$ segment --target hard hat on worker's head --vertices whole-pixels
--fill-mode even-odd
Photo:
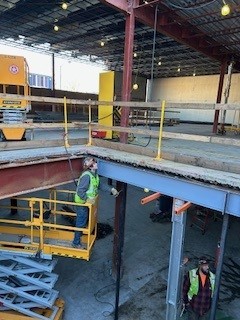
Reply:
[[[200,257],[198,263],[200,267],[200,265],[209,264],[209,260],[204,256],[201,256],[203,257]]]
[[[83,162],[83,169],[85,170],[92,167],[96,162],[96,160],[92,157],[86,157]]]

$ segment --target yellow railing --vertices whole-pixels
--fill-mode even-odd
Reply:
[[[9,251],[40,252],[43,256],[60,255],[84,259],[89,260],[90,256],[97,234],[97,199],[95,205],[83,204],[78,204],[72,201],[65,200],[60,198],[73,196],[74,192],[67,190],[50,190],[49,199],[43,198],[23,198],[17,197],[19,205],[16,207],[20,212],[21,220],[11,219],[0,219],[0,232],[4,241],[0,238],[0,250]],[[75,209],[76,206],[87,206],[89,210],[89,217],[87,226],[84,228],[77,228],[70,223],[64,218],[71,217],[73,223],[76,216]],[[83,231],[82,241],[87,249],[78,249],[71,246],[75,231]],[[10,206],[1,206],[3,207],[14,208]],[[30,206],[25,206],[27,201]]]

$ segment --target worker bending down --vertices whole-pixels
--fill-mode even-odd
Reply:
[[[210,312],[211,305],[215,282],[215,276],[209,269],[209,262],[204,256],[199,259],[198,267],[189,271],[186,275],[184,279],[183,288],[183,300],[188,316],[188,320],[208,320]]]
[[[81,204],[87,203],[90,204],[94,204],[100,188],[100,181],[99,177],[97,173],[97,163],[95,159],[91,157],[86,157],[83,162],[83,168],[84,170],[80,176],[77,186],[76,191],[75,198],[75,202]],[[76,221],[76,228],[84,228],[88,221],[88,207],[84,206],[76,206],[76,214],[77,212]],[[85,249],[81,241],[82,231],[75,231],[74,240],[73,238],[72,247],[81,249]],[[105,191],[109,191],[113,196],[118,197],[119,193],[116,189],[111,186],[105,185],[101,185],[101,189]]]

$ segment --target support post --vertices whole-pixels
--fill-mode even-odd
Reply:
[[[67,107],[66,98],[64,95],[64,144],[65,148],[71,147],[70,146],[68,140],[68,126],[67,111]]]
[[[221,67],[219,82],[218,87],[217,99],[216,102],[219,103],[221,102],[222,93],[224,80],[225,71],[226,71],[227,62],[226,60],[222,62]],[[214,120],[213,125],[212,132],[216,134],[217,132],[218,123],[219,115],[219,110],[216,110],[214,116]]]
[[[128,13],[126,17],[125,32],[124,57],[123,75],[122,84],[122,101],[131,101],[132,79],[132,75],[133,55],[134,37],[135,19],[135,15],[133,7],[134,0],[130,0],[129,3],[129,8]],[[126,128],[129,124],[129,119],[130,107],[123,107],[121,113],[121,126]],[[127,143],[128,138],[128,134],[121,132],[120,135],[120,142]]]
[[[53,97],[56,97],[55,86],[55,55],[56,54],[52,53],[52,87]],[[56,112],[56,106],[54,105],[52,105],[52,112]]]
[[[119,297],[120,287],[120,282],[122,271],[121,265],[122,259],[122,253],[124,241],[125,218],[126,204],[127,184],[122,182],[117,181],[116,185],[117,191],[121,191],[119,195],[116,199],[115,215],[114,228],[114,235],[113,258],[113,276],[115,276],[116,280],[115,303],[114,320],[118,320]]]
[[[91,105],[89,105],[88,108],[88,118],[89,122],[88,135],[88,144],[86,145],[91,146],[92,144],[92,124],[91,126],[92,120],[92,114]]]
[[[158,145],[158,149],[157,153],[156,160],[160,160],[161,158],[161,147],[162,143],[163,127],[164,122],[165,106],[165,100],[163,100],[161,104],[161,115],[159,131]]]
[[[224,206],[223,215],[223,220],[221,236],[220,245],[220,250],[219,254],[215,280],[215,288],[213,296],[210,314],[210,320],[215,320],[218,299],[219,295],[221,279],[223,264],[224,255],[228,229],[229,223],[229,215],[225,213],[225,209],[227,204],[228,196],[228,194],[226,194],[225,202]]]
[[[231,62],[228,67],[228,72],[227,76],[226,85],[224,93],[224,104],[227,104],[229,96],[231,83],[232,74],[233,66],[233,62]],[[222,112],[221,123],[220,132],[222,135],[225,134],[225,128],[226,118],[227,110],[223,110]]]
[[[125,215],[126,207],[126,202],[127,184],[119,181],[116,181],[116,189],[122,192],[119,195],[116,200],[115,213],[115,220],[113,252],[113,272],[116,276],[116,288],[115,305],[114,320],[118,320],[119,291],[120,289],[121,265],[121,258],[124,240]],[[133,9],[135,0],[129,0],[128,12],[126,16],[125,33],[124,56],[123,76],[122,83],[122,101],[130,101],[131,97],[132,79],[133,50],[135,19],[134,9]],[[123,127],[127,127],[129,124],[129,118],[130,108],[126,107],[122,108],[121,115],[121,121],[120,125]],[[120,142],[127,143],[128,139],[128,134],[120,132]]]
[[[183,249],[185,236],[186,218],[186,211],[179,215],[175,213],[184,203],[184,201],[178,199],[174,199],[173,203],[172,216],[172,232],[170,253],[169,268],[168,277],[167,294],[166,301],[167,305],[166,320],[174,320],[178,319],[181,311],[181,295],[183,275],[183,269],[182,271],[183,263]]]
[[[11,197],[10,202],[11,207],[17,207],[17,199],[16,198],[12,198]],[[10,211],[11,215],[14,215],[18,213],[18,212],[17,208],[11,208],[11,213]]]

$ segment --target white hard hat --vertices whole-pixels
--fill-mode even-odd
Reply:
[[[92,167],[92,166],[96,161],[94,158],[90,157],[86,157],[83,162],[83,169],[87,169],[91,167]]]

